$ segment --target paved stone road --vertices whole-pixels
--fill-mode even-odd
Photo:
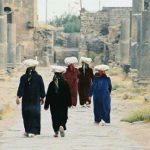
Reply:
[[[49,111],[44,111],[42,107],[42,118],[41,122],[42,126],[41,131],[41,135],[33,138],[25,138],[23,135],[24,130],[21,115],[20,106],[16,106],[17,112],[15,117],[14,117],[16,121],[10,123],[5,131],[0,131],[0,150],[150,150],[150,148],[141,146],[141,145],[128,137],[125,128],[128,124],[120,122],[121,117],[121,106],[120,102],[116,100],[112,100],[112,111],[111,115],[112,117],[112,121],[111,126],[98,126],[93,123],[93,115],[92,108],[82,108],[79,106],[73,109],[69,109],[69,118],[67,126],[68,129],[64,138],[58,137],[60,138],[54,138],[53,133]]]
[[[0,138],[0,150],[56,150],[110,150],[149,150],[149,148],[143,147],[131,139],[128,138],[124,129],[125,124],[118,121],[117,122],[119,114],[114,108],[114,112],[112,114],[112,122],[111,126],[102,126],[94,125],[93,121],[93,117],[92,108],[81,108],[78,106],[77,108],[71,109],[69,111],[69,118],[70,118],[67,125],[68,129],[66,135],[66,137],[62,138],[61,137],[57,138],[53,138],[53,131],[51,125],[51,121],[50,117],[49,112],[42,111],[42,128],[41,135],[33,138],[25,138],[23,135],[23,128],[22,119],[20,114],[20,110],[18,110],[18,116],[16,116],[17,120],[15,124],[11,125],[10,126],[7,131],[0,132],[0,134],[2,134]]]

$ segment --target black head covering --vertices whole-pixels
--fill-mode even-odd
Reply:
[[[33,67],[29,67],[26,69],[26,73],[24,74],[26,74],[28,79],[28,83],[30,84],[32,80],[32,76],[35,71],[35,66]]]

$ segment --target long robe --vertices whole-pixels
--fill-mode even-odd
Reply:
[[[88,67],[89,68],[85,69],[85,74],[83,68],[81,68],[83,67],[79,68],[79,73],[80,71],[79,78],[78,87],[79,95],[80,105],[82,105],[86,104],[87,101],[89,104],[91,103],[88,97],[89,91],[92,83],[93,77],[93,71],[92,69]]]
[[[72,70],[69,68],[68,67],[64,75],[66,80],[67,80],[68,83],[71,91],[72,105],[72,106],[76,106],[77,104],[77,100],[78,86],[78,80],[79,72],[77,68],[75,68]]]
[[[110,123],[110,119],[111,103],[111,99],[110,95],[112,87],[110,78],[105,75],[104,75],[100,77],[95,77],[95,78],[91,87],[89,94],[90,97],[93,96],[94,112],[95,122],[99,122],[98,123],[102,120],[103,120],[107,123]]]
[[[24,75],[20,78],[20,82],[17,93],[17,96],[22,97],[22,115],[24,124],[25,132],[30,133],[36,134],[40,134],[41,126],[41,108],[40,99],[45,97],[45,92],[43,80],[41,76],[36,73],[38,72],[34,71],[32,75],[32,77],[30,82],[28,81],[28,77],[26,74]]]
[[[48,109],[50,104],[50,109],[52,121],[52,124],[54,132],[58,132],[60,126],[64,126],[63,127],[66,131],[66,125],[68,117],[68,106],[71,106],[71,95],[69,86],[67,82],[68,81],[58,80],[58,88],[56,85],[54,81],[52,81],[49,85],[47,92],[46,98],[44,106],[45,109]]]

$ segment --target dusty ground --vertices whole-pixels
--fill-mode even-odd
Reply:
[[[81,149],[82,150],[101,150],[99,149],[106,150],[150,150],[150,124],[148,123],[139,122],[132,124],[120,122],[121,119],[131,112],[137,109],[144,107],[149,104],[144,103],[143,95],[137,95],[137,98],[123,100],[123,95],[131,91],[132,83],[130,80],[122,81],[122,78],[117,75],[110,73],[112,79],[113,85],[118,84],[123,86],[112,92],[112,110],[111,114],[112,118],[111,126],[107,127],[97,126],[93,124],[93,115],[92,108],[81,108],[78,104],[77,108],[69,110],[69,114],[68,129],[66,137],[63,139],[56,139],[52,137],[53,133],[49,112],[42,111],[42,128],[41,135],[31,140],[22,137],[23,131],[23,127],[21,115],[20,106],[16,106],[15,103],[16,92],[20,76],[24,70],[22,70],[13,77],[9,78],[5,81],[0,81],[0,102],[7,105],[8,110],[3,113],[6,114],[0,122],[0,149],[3,150],[12,149],[16,150],[25,149],[49,149],[49,148],[57,150],[62,149],[77,150]],[[47,68],[37,68],[39,73],[43,76],[46,88],[51,78],[50,74],[50,70]],[[13,110],[9,108],[12,106]]]

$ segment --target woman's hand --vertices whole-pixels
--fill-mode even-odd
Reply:
[[[16,102],[16,104],[19,105],[20,103],[20,99],[17,95]]]
[[[42,97],[40,100],[40,104],[43,105],[44,103],[44,99]]]

